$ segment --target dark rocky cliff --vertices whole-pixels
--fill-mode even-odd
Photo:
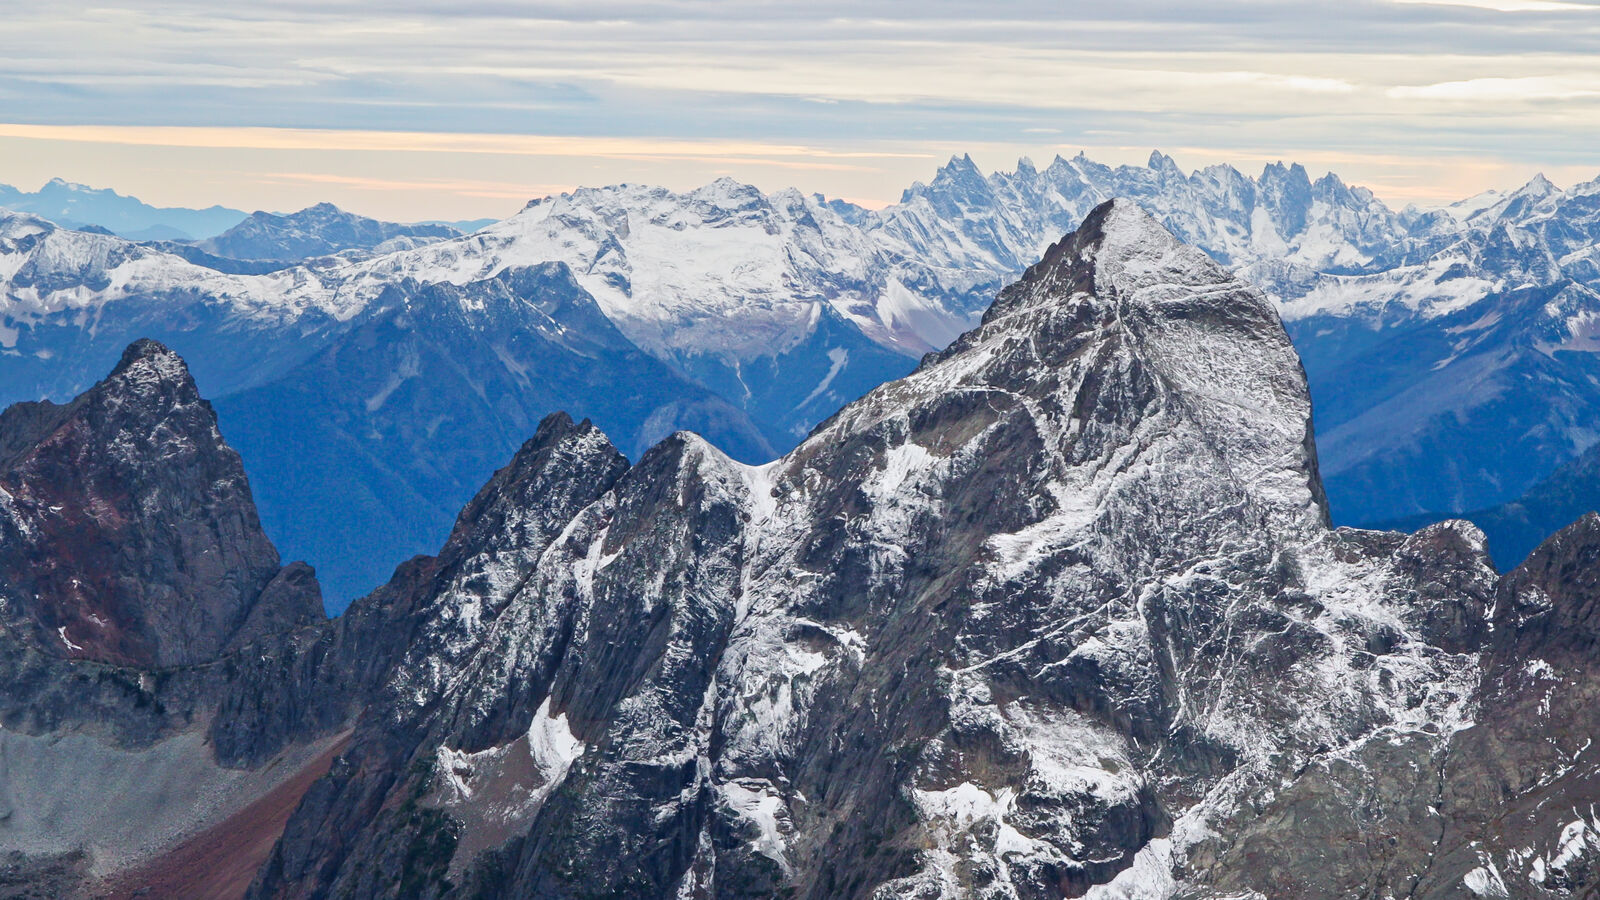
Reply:
[[[278,555],[262,530],[238,454],[222,442],[210,404],[202,400],[182,360],[157,342],[141,341],[130,346],[110,376],[68,404],[30,403],[12,406],[0,416],[0,593],[8,626],[30,630],[38,646],[66,656],[142,666],[170,666],[210,661],[230,646],[323,618],[316,582],[304,565],[281,567]]]

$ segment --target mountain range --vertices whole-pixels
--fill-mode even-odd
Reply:
[[[961,156],[881,211],[789,190],[770,195],[726,179],[687,193],[627,184],[539,199],[511,218],[460,237],[410,233],[321,206],[287,217],[257,215],[226,239],[183,246],[67,231],[19,214],[1,222],[0,401],[71,397],[111,365],[126,342],[149,334],[178,349],[193,367],[253,474],[264,522],[289,553],[317,564],[333,610],[386,577],[387,548],[424,553],[446,533],[451,514],[544,412],[559,406],[598,422],[632,458],[675,429],[692,427],[739,460],[759,463],[793,447],[837,406],[902,373],[976,323],[991,297],[1101,201],[1125,196],[1224,265],[1267,290],[1296,343],[1310,380],[1331,511],[1338,523],[1422,522],[1510,503],[1594,444],[1597,409],[1590,322],[1596,309],[1597,182],[1561,191],[1540,178],[1521,189],[1436,210],[1391,210],[1366,190],[1275,163],[1254,179],[1224,165],[1187,174],[1159,152],[1144,167],[1100,165],[1082,156],[987,175]],[[1515,541],[1485,517],[1497,558],[1505,565],[1566,520],[1541,519]],[[531,309],[592,306],[606,322],[530,324]],[[615,336],[561,337],[571,329],[615,328]],[[624,347],[622,356],[582,350],[579,345]]]
[[[366,250],[381,254],[415,247],[427,243],[460,236],[462,232],[445,224],[400,225],[348,214],[327,202],[287,215],[257,212],[220,234],[199,242],[197,246],[205,252],[231,259],[299,261],[349,250]]]
[[[26,192],[8,185],[0,185],[0,208],[37,215],[69,228],[96,227],[132,240],[190,240],[219,234],[247,217],[244,212],[217,205],[204,209],[154,207],[139,200],[108,189],[98,189],[54,178],[34,192]]]
[[[152,340],[130,344],[105,378],[68,403],[22,405],[5,412],[0,470],[0,661],[10,690],[0,694],[0,896],[1037,898],[1583,897],[1600,883],[1600,769],[1590,757],[1596,714],[1600,515],[1584,516],[1501,577],[1474,526],[1454,520],[1407,535],[1332,527],[1311,424],[1312,393],[1273,300],[1198,248],[1182,243],[1131,200],[1102,203],[995,298],[974,328],[829,417],[791,451],[761,466],[740,463],[693,433],[673,433],[630,462],[594,423],[551,414],[463,507],[438,553],[409,561],[337,620],[316,616],[311,572],[278,559],[255,517],[244,469],[180,357]]]

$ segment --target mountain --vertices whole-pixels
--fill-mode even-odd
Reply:
[[[347,213],[328,203],[321,203],[292,214],[282,215],[257,211],[222,233],[199,243],[200,250],[221,257],[244,260],[299,260],[351,250],[363,250],[381,253],[410,248],[461,235],[457,229],[441,224],[400,225]]]
[[[261,528],[238,455],[222,442],[211,408],[199,395],[183,361],[158,343],[141,341],[129,346],[110,375],[67,404],[23,403],[0,413],[0,673],[8,688],[0,699],[0,858],[0,897],[70,897],[103,874],[134,866],[190,834],[246,814],[263,795],[282,789],[297,797],[294,777],[325,772],[330,741],[296,737],[273,723],[297,715],[280,707],[261,717],[259,699],[280,700],[288,655],[319,655],[318,633],[326,630],[316,579],[303,563],[282,564]],[[340,706],[330,717],[341,721],[350,714],[341,695],[329,691],[322,701]],[[251,738],[232,742],[228,731]]]
[[[293,268],[258,276],[225,274],[144,245],[55,227],[34,217],[0,219],[0,250],[8,261],[8,306],[0,336],[0,384],[10,396],[70,396],[85,365],[111,366],[124,343],[148,334],[181,351],[208,392],[251,473],[263,520],[289,554],[317,564],[333,611],[385,579],[396,553],[419,553],[437,546],[458,508],[544,414],[560,407],[594,417],[636,454],[678,428],[696,428],[744,459],[767,459],[776,451],[744,412],[642,352],[617,331],[562,263],[521,267],[458,286],[398,280],[354,312],[324,303],[299,305],[283,298],[320,281],[324,269]],[[95,328],[87,332],[81,325],[92,312]]]
[[[159,208],[108,189],[96,189],[54,178],[36,192],[25,192],[7,185],[0,185],[0,208],[35,215],[68,227],[99,226],[125,238],[137,240],[186,240],[209,237],[220,233],[245,219],[245,213],[215,205],[205,209]]]
[[[1561,191],[1541,177],[1515,192],[1472,199],[1447,210],[1393,212],[1368,192],[1329,175],[1313,180],[1301,166],[1268,165],[1255,179],[1223,165],[1186,174],[1168,157],[1155,152],[1146,167],[1100,165],[1082,156],[1037,168],[1024,159],[1013,173],[982,174],[969,158],[954,158],[929,184],[910,188],[900,203],[865,220],[880,242],[897,241],[905,253],[992,279],[1009,277],[1094,204],[1114,196],[1135,200],[1180,236],[1267,290],[1276,302],[1308,370],[1317,413],[1323,465],[1336,521],[1366,524],[1426,512],[1432,521],[1513,499],[1594,442],[1593,321],[1600,315],[1599,180]],[[1564,516],[1539,522],[1535,542],[1571,519]],[[967,301],[941,301],[947,313]]]
[[[214,397],[250,468],[293,447],[260,426],[284,427],[299,440],[310,427],[294,425],[275,400],[236,404],[234,396],[272,383],[303,398],[290,372],[393,313],[400,296],[456,297],[483,334],[521,325],[498,321],[468,295],[505,273],[560,262],[624,339],[686,386],[686,406],[668,404],[618,418],[615,397],[660,397],[657,367],[602,380],[614,395],[580,397],[564,388],[537,397],[507,425],[482,421],[408,440],[379,442],[382,404],[363,412],[381,383],[333,379],[312,419],[338,406],[339,431],[365,441],[354,503],[338,489],[346,450],[315,449],[320,471],[265,461],[254,482],[264,515],[287,552],[318,564],[334,608],[381,580],[380,553],[357,572],[348,550],[363,541],[392,541],[421,553],[447,531],[452,511],[554,396],[575,414],[591,417],[635,456],[672,427],[707,428],[707,438],[745,462],[768,459],[793,447],[834,408],[913,368],[976,323],[990,298],[1043,253],[1052,240],[1110,197],[1127,197],[1231,270],[1267,289],[1302,355],[1322,436],[1322,465],[1335,521],[1369,525],[1419,515],[1429,520],[1485,509],[1516,497],[1589,447],[1597,412],[1591,371],[1597,281],[1586,260],[1600,239],[1593,208],[1598,183],[1560,191],[1546,181],[1443,209],[1395,211],[1331,174],[1313,179],[1302,166],[1269,164],[1255,178],[1223,165],[1185,174],[1169,156],[1153,153],[1147,166],[1107,167],[1081,156],[986,175],[966,156],[882,211],[792,191],[767,194],[727,179],[685,193],[637,185],[587,188],[531,202],[524,210],[479,232],[401,249],[343,252],[293,264],[227,259],[197,247],[123,244],[101,234],[68,237],[22,215],[4,226],[17,236],[1,249],[0,400],[64,399],[83,389],[114,361],[121,345],[152,334],[183,353]],[[445,376],[436,389],[442,407],[487,410],[466,379]],[[450,357],[451,371],[465,372],[498,362]],[[1568,519],[1542,520],[1533,528],[1541,538]],[[517,381],[516,359],[492,377]]]
[[[119,896],[582,897],[1113,897],[1582,896],[1600,873],[1589,809],[1600,790],[1584,757],[1592,729],[1600,516],[1586,516],[1502,579],[1490,567],[1479,531],[1457,521],[1407,535],[1331,528],[1318,474],[1307,383],[1271,300],[1129,203],[1104,203],[998,296],[976,329],[831,417],[793,451],[768,465],[741,465],[693,434],[675,433],[630,464],[593,424],[551,415],[463,509],[439,555],[411,560],[343,617],[269,632],[220,661],[157,670],[35,653],[0,629],[0,665],[29,673],[0,698],[5,891]],[[156,447],[132,443],[164,478],[187,470]],[[193,788],[221,799],[196,811]]]
[[[953,159],[930,184],[913,186],[898,206],[882,211],[880,231],[902,236],[906,248],[932,248],[941,265],[991,273],[1011,272],[1093,203],[1115,196],[1134,199],[1179,235],[1262,287],[1275,299],[1306,365],[1316,406],[1324,469],[1336,521],[1364,524],[1427,511],[1436,519],[1510,500],[1594,442],[1592,321],[1600,312],[1600,270],[1593,261],[1600,238],[1595,206],[1600,180],[1561,191],[1541,177],[1511,194],[1477,199],[1444,211],[1390,210],[1364,189],[1348,187],[1331,174],[1313,181],[1300,166],[1269,165],[1254,179],[1224,165],[1186,174],[1159,152],[1143,167],[1105,167],[1079,156],[1038,170],[1025,159],[1014,173],[983,174],[966,158]],[[1541,538],[1570,519],[1543,522]]]
[[[681,377],[625,339],[561,263],[515,269],[463,286],[405,283],[392,286],[354,326],[342,328],[313,356],[266,383],[243,389],[217,400],[218,413],[257,480],[276,486],[261,512],[270,532],[286,547],[316,549],[327,590],[346,602],[381,582],[397,557],[434,549],[461,506],[550,410],[575,409],[608,429],[629,453],[637,455],[673,431],[688,428],[704,432],[744,459],[766,459],[775,452],[742,411]]]
[[[257,519],[241,460],[221,439],[211,406],[202,400],[181,359],[154,341],[131,344],[110,376],[68,404],[24,403],[0,412],[0,499],[7,513],[0,525],[0,590],[7,598],[6,625],[48,653],[117,664],[159,667],[206,662],[268,629],[283,630],[323,618],[316,582],[304,564],[283,567]]]
[[[1593,444],[1596,406],[1593,322],[1600,313],[1598,180],[1561,191],[1541,177],[1509,194],[1474,198],[1446,210],[1393,212],[1364,189],[1348,187],[1331,174],[1314,180],[1299,166],[1269,165],[1254,179],[1224,165],[1186,174],[1158,152],[1145,167],[1105,167],[1084,158],[1057,159],[1041,171],[1024,159],[1015,172],[984,175],[966,157],[953,160],[927,185],[917,185],[878,218],[878,232],[901,236],[907,253],[927,252],[943,266],[988,273],[1020,271],[1021,263],[1093,203],[1114,196],[1132,198],[1179,235],[1270,292],[1305,363],[1315,403],[1324,474],[1336,522],[1360,524],[1394,521],[1435,521],[1512,500]],[[1518,545],[1525,551],[1574,517],[1554,512],[1531,526]]]

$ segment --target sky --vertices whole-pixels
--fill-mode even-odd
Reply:
[[[587,185],[642,181],[686,189],[727,174],[769,190],[792,186],[881,207],[954,154],[969,153],[987,170],[1084,151],[1102,163],[1140,162],[1159,148],[1188,168],[1227,162],[1253,174],[1267,161],[1294,161],[1372,188],[1391,205],[1446,203],[1490,188],[1513,188],[1540,171],[1564,185],[1600,176],[1600,0],[1448,0],[1019,2],[692,0],[688,2],[355,2],[351,0],[254,0],[250,4],[132,0],[0,2],[0,181],[32,190],[52,176],[131,193],[154,204],[290,211],[322,200],[391,220],[505,217],[531,198]]]

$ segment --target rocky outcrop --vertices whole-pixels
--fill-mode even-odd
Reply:
[[[1458,734],[1445,761],[1439,804],[1447,821],[1436,866],[1418,897],[1459,896],[1463,884],[1479,896],[1554,898],[1592,896],[1600,887],[1600,761],[1592,741],[1600,731],[1600,552],[1600,516],[1591,513],[1549,539],[1500,583],[1495,600],[1492,638],[1485,656],[1475,725]]]
[[[157,342],[140,340],[129,347],[110,376],[68,404],[23,403],[0,414],[0,679],[0,880],[3,897],[73,897],[171,883],[167,854],[224,825],[246,839],[213,845],[250,879],[307,783],[317,777],[361,703],[359,682],[328,661],[339,634],[323,615],[317,580],[304,563],[282,566],[257,517],[240,459],[221,439],[211,407],[200,397],[183,361]],[[193,871],[181,895],[202,896],[213,869]]]
[[[157,342],[141,341],[131,345],[109,377],[67,405],[19,404],[0,414],[0,595],[7,626],[29,632],[38,647],[59,655],[135,666],[162,667],[205,662],[252,639],[321,620],[321,600],[315,579],[303,564],[284,568],[258,520],[239,456],[222,442],[210,404],[202,400],[182,360]]]

